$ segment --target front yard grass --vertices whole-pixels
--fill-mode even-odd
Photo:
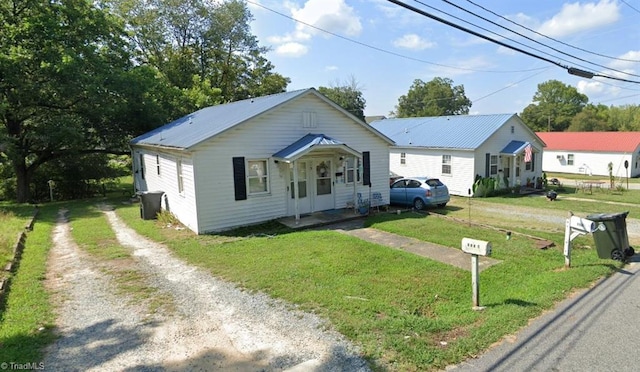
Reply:
[[[613,261],[599,259],[585,237],[574,240],[571,269],[565,269],[562,251],[563,231],[548,232],[546,236],[556,242],[557,247],[539,251],[531,239],[516,235],[507,241],[503,232],[422,214],[406,213],[401,215],[379,214],[370,218],[367,223],[375,228],[459,248],[463,236],[492,241],[493,257],[504,261],[481,272],[481,303],[487,310],[480,312],[471,311],[471,272],[393,249],[370,243],[333,231],[293,231],[282,229],[270,234],[273,225],[259,226],[251,229],[264,234],[247,235],[247,228],[235,234],[198,236],[171,228],[160,228],[156,222],[141,220],[137,206],[119,206],[117,212],[128,224],[144,234],[168,245],[179,258],[210,271],[214,275],[236,283],[247,290],[261,291],[299,306],[303,310],[315,312],[329,321],[340,332],[360,346],[364,355],[379,370],[419,371],[440,369],[479,353],[504,336],[516,331],[576,289],[587,287],[594,281],[615,271],[621,265]]]

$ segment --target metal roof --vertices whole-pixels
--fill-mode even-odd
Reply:
[[[500,152],[500,153],[507,154],[518,154],[522,152],[529,143],[530,142],[528,142],[513,140],[506,146]]]
[[[640,146],[640,132],[535,132],[547,145],[546,150],[557,151],[574,151],[632,153]]]
[[[287,162],[293,161],[317,148],[338,148],[343,150],[347,153],[355,155],[360,155],[360,153],[352,149],[342,142],[334,139],[323,134],[308,134],[303,137],[292,144],[274,154],[273,153],[273,158]]]
[[[187,149],[192,147],[245,121],[304,94],[316,90],[312,88],[258,97],[204,108],[135,138],[130,143],[136,145],[149,145]]]
[[[396,142],[396,146],[409,146],[460,149],[475,149],[479,147],[497,130],[516,114],[494,114],[492,115],[456,115],[450,116],[384,119],[372,122],[371,126]]]

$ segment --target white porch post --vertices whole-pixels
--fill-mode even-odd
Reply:
[[[296,224],[298,224],[300,220],[299,205],[298,196],[299,198],[298,174],[298,171],[297,162],[295,159],[292,163],[293,167],[293,182],[294,202],[295,218]]]
[[[517,186],[516,185],[516,172],[517,154],[514,154],[512,161],[510,175],[511,173],[512,177],[510,177],[510,182],[509,180],[510,185],[508,186],[513,187]]]

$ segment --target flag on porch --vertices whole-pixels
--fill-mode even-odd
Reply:
[[[532,161],[532,147],[529,143],[525,148],[524,153],[524,159],[525,163],[528,163]]]

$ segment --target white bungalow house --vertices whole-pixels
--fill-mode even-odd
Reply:
[[[569,173],[587,175],[609,176],[609,163],[612,163],[612,175],[617,178],[626,177],[635,177],[640,176],[640,132],[538,132],[537,134],[547,144],[543,159],[543,171],[550,172]]]
[[[349,113],[315,90],[309,88],[204,108],[131,140],[135,191],[164,191],[161,208],[171,212],[187,227],[199,234],[219,231],[292,215],[298,219],[304,214],[353,206],[359,199],[370,199],[370,195],[377,195],[382,204],[388,203],[389,197],[388,185],[389,147],[393,142],[365,123]]]
[[[535,133],[528,128],[516,114],[497,114],[495,115],[459,115],[453,116],[386,119],[372,122],[371,126],[393,140],[396,144],[390,151],[390,171],[406,177],[415,176],[426,176],[438,178],[447,185],[452,195],[469,196],[473,193],[473,185],[477,177],[494,178],[498,188],[533,186],[542,176],[541,154],[545,144]]]

